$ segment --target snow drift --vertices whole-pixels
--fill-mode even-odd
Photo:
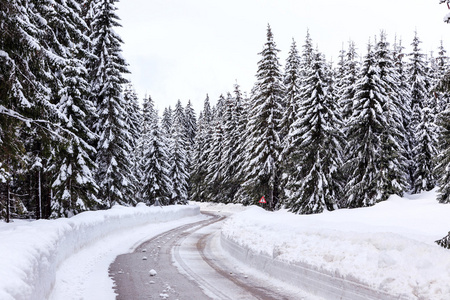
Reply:
[[[233,215],[223,226],[222,233],[224,238],[260,256],[294,265],[302,265],[326,274],[333,274],[337,277],[350,279],[372,289],[405,299],[450,299],[450,251],[437,245],[434,241],[445,236],[450,228],[450,206],[437,203],[434,191],[404,198],[393,196],[388,200],[369,208],[342,210],[315,215],[294,215],[285,211],[268,212],[258,207],[253,207],[243,212]]]
[[[0,299],[7,300],[12,299],[16,300],[25,299],[47,299],[54,285],[56,271],[58,267],[64,260],[84,247],[114,232],[125,230],[150,223],[164,222],[199,214],[200,210],[198,206],[186,206],[148,207],[143,204],[139,204],[135,207],[114,206],[111,210],[82,213],[69,219],[45,220],[15,224],[1,224],[0,229],[0,279]]]

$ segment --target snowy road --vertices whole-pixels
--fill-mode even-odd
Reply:
[[[272,284],[267,278],[258,278],[245,268],[226,256],[220,248],[220,229],[225,216],[209,214],[211,217],[207,220],[181,226],[163,233],[143,243],[132,253],[119,255],[110,267],[110,274],[116,285],[117,299],[242,299],[310,299],[300,291],[287,292],[285,287]],[[155,271],[156,275],[150,276],[151,270]]]

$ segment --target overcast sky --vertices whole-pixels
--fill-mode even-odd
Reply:
[[[315,44],[328,60],[336,61],[343,42],[345,50],[349,39],[355,41],[360,53],[365,54],[367,42],[382,30],[387,31],[388,39],[392,44],[396,35],[401,38],[408,51],[415,29],[423,42],[422,49],[427,54],[436,50],[442,40],[450,54],[450,24],[443,23],[443,17],[449,12],[445,4],[438,5],[439,0],[378,0],[374,1],[354,0],[172,0],[122,0],[118,5],[118,13],[123,27],[116,29],[124,41],[123,54],[132,73],[130,78],[141,100],[145,94],[151,95],[160,111],[169,106],[173,108],[179,98],[184,106],[190,98],[198,114],[208,93],[213,105],[220,94],[232,91],[236,80],[244,92],[249,92],[254,83],[260,53],[266,40],[266,27],[270,24],[278,47],[281,51],[279,57],[283,68],[293,37],[299,48],[303,45],[308,28]]]

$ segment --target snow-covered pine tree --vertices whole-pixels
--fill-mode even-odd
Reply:
[[[267,27],[267,41],[261,54],[262,58],[258,63],[257,79],[250,102],[250,110],[248,128],[248,155],[245,159],[249,162],[245,170],[245,181],[243,185],[249,198],[247,200],[249,204],[257,203],[260,198],[264,195],[267,202],[267,207],[270,211],[276,206],[278,201],[280,173],[279,160],[281,147],[278,133],[282,110],[281,104],[284,97],[284,87],[278,57],[278,50],[274,41],[272,32],[270,26]]]
[[[86,122],[95,109],[92,103],[88,98],[88,84],[86,80],[87,75],[87,71],[80,60],[74,57],[68,61],[63,70],[63,83],[64,87],[59,92],[60,99],[58,105],[59,113],[64,116],[64,126],[71,135],[62,133],[68,140],[56,146],[57,152],[53,157],[54,163],[54,169],[52,170],[55,175],[52,185],[53,194],[52,203],[52,217],[69,217],[83,211],[97,208],[98,202],[96,196],[98,189],[94,176],[95,174],[95,164],[90,158],[97,151],[88,142],[94,139],[94,135],[86,124]]]
[[[190,182],[192,187],[192,200],[201,202],[209,200],[206,193],[207,189],[206,180],[208,165],[209,148],[211,144],[212,134],[212,124],[210,123],[212,119],[209,98],[208,95],[204,102],[204,110],[200,113],[197,125],[197,134],[195,138],[193,157],[193,168]]]
[[[384,200],[387,196],[382,191],[378,190],[380,178],[380,161],[379,154],[381,151],[381,136],[387,125],[386,115],[384,111],[387,101],[384,86],[380,78],[379,69],[376,63],[372,47],[369,43],[368,52],[364,59],[359,78],[356,83],[355,88],[355,96],[353,100],[353,112],[348,124],[348,149],[347,151],[350,155],[345,165],[349,176],[346,188],[346,201],[345,206],[351,208],[370,206],[374,205],[376,202]]]
[[[289,142],[286,138],[294,121],[296,120],[298,108],[300,100],[299,98],[300,58],[297,48],[295,40],[293,40],[291,46],[286,63],[284,77],[284,83],[286,90],[284,104],[283,114],[280,125],[280,136],[282,144],[283,149],[287,148],[287,144],[289,144]]]
[[[40,55],[39,61],[28,61],[27,64],[32,65],[39,75],[34,78],[33,84],[40,87],[40,93],[33,100],[33,104],[30,110],[32,118],[46,125],[34,128],[30,131],[25,143],[31,165],[27,171],[32,179],[30,183],[33,191],[31,201],[36,203],[36,218],[48,218],[51,214],[51,203],[52,199],[51,186],[53,179],[58,175],[54,173],[58,166],[54,164],[65,159],[58,154],[57,148],[62,147],[62,139],[58,136],[61,132],[61,128],[58,123],[66,121],[66,117],[60,114],[56,106],[59,102],[64,85],[65,77],[63,70],[69,63],[71,59],[77,60],[84,56],[83,49],[77,44],[87,40],[86,36],[81,33],[85,25],[80,16],[79,7],[75,1],[68,3],[47,0],[31,5],[25,5],[29,11],[34,11],[34,17],[27,20],[34,22],[40,31],[37,42],[41,47],[39,51]],[[80,61],[76,65],[83,65]]]
[[[129,126],[126,122],[127,116],[126,104],[123,95],[123,85],[128,82],[123,74],[128,73],[127,65],[121,54],[122,39],[114,32],[114,27],[120,26],[118,17],[115,12],[115,4],[119,0],[96,0],[94,7],[94,18],[91,25],[93,29],[91,38],[93,42],[93,53],[95,57],[89,65],[91,77],[92,91],[99,117],[93,128],[98,135],[96,163],[98,168],[96,177],[100,188],[99,197],[103,202],[105,207],[110,207],[115,204],[130,205],[134,204],[135,179],[130,159],[132,148]]]
[[[140,129],[141,133],[138,148],[139,153],[138,157],[144,157],[144,154],[147,150],[147,145],[148,139],[155,122],[157,122],[158,118],[157,112],[154,106],[154,102],[151,96],[145,96],[143,100],[143,104]],[[144,170],[144,165],[142,159],[140,164],[141,172],[141,177],[137,178],[140,180],[143,180]],[[160,124],[159,128],[163,134],[162,124]],[[165,137],[168,138],[168,136],[164,133]]]
[[[397,95],[400,97],[400,102],[403,103],[401,111],[402,117],[402,121],[405,132],[403,140],[404,155],[407,163],[407,184],[410,188],[413,181],[413,166],[414,168],[413,159],[413,139],[412,135],[414,134],[411,127],[411,120],[412,116],[411,109],[411,95],[410,97],[411,88],[409,81],[409,77],[407,68],[408,64],[403,60],[408,56],[403,53],[404,49],[401,38],[398,41],[396,36],[392,52],[393,61],[398,77],[397,81],[399,90],[402,92]]]
[[[236,195],[240,188],[242,180],[241,171],[244,160],[243,156],[246,138],[245,131],[247,120],[245,112],[246,103],[246,99],[244,99],[239,85],[235,83],[234,94],[232,101],[232,118],[226,125],[227,131],[229,131],[228,138],[227,137],[228,150],[226,155],[227,159],[225,171],[224,170],[226,185],[226,202],[232,201],[237,203]]]
[[[173,112],[170,106],[169,107],[164,109],[163,114],[163,116],[161,122],[162,130],[166,137],[171,137],[172,130],[173,124]]]
[[[223,187],[225,179],[225,166],[222,157],[226,155],[227,151],[224,147],[226,146],[225,141],[224,125],[221,118],[217,117],[216,113],[213,122],[213,130],[209,147],[207,149],[207,162],[207,173],[205,179],[206,184],[207,188],[206,193],[208,199],[213,202],[219,202],[223,201],[223,197],[221,194]],[[224,117],[225,113],[222,117]]]
[[[337,65],[334,69],[333,71],[335,75],[335,85],[334,83],[335,92],[337,99],[341,99],[342,97],[343,88],[342,83],[343,85],[343,79],[345,76],[345,68],[346,54],[346,50],[344,50],[344,43],[342,43],[342,47],[340,51],[339,52]],[[339,101],[339,106],[342,112],[342,110],[341,103]]]
[[[141,164],[142,156],[139,149],[140,143],[142,139],[144,133],[142,130],[141,126],[143,123],[141,109],[139,105],[138,97],[134,88],[131,84],[126,84],[124,91],[124,100],[126,104],[126,110],[125,121],[129,126],[129,137],[130,139],[128,143],[132,146],[132,150],[130,153],[130,158],[132,169],[136,182],[132,183],[137,187],[142,177],[142,171]],[[136,188],[136,202],[140,200],[139,189]]]
[[[343,68],[343,74],[341,77],[341,81],[337,83],[338,87],[339,105],[342,111],[342,115],[344,122],[347,122],[349,118],[352,114],[353,106],[353,100],[355,93],[355,84],[357,80],[360,69],[360,65],[359,61],[356,47],[354,41],[349,41],[348,50],[347,50]]]
[[[450,69],[449,66],[450,61],[445,48],[442,39],[438,48],[437,56],[435,59],[435,69],[431,77],[432,79],[432,86],[433,88],[439,85],[439,81],[443,78],[446,73],[446,71]],[[434,90],[432,95],[437,98],[437,113],[444,111],[450,103],[450,92],[446,92]]]
[[[168,149],[169,143],[166,136],[161,131],[157,117],[157,113],[151,105],[148,105],[148,114],[157,118],[148,124],[149,128],[145,138],[146,146],[144,156],[143,155],[144,164],[142,196],[143,200],[149,205],[169,205],[172,197],[172,192],[173,188],[171,179],[169,176],[170,169]]]
[[[339,172],[342,165],[342,155],[343,135],[341,129],[342,123],[339,112],[339,108],[327,84],[331,83],[326,73],[327,68],[321,54],[316,50],[310,67],[305,74],[306,81],[300,95],[302,101],[296,120],[292,126],[289,137],[292,149],[288,158],[292,165],[296,166],[295,171],[289,175],[288,187],[292,193],[286,205],[290,211],[303,214],[321,213],[325,210],[333,210],[338,208],[337,203],[342,193],[343,185]]]
[[[381,201],[386,200],[392,194],[396,194],[402,196],[408,185],[408,161],[406,158],[407,154],[405,148],[407,133],[404,126],[403,116],[409,112],[405,105],[405,100],[408,94],[400,87],[399,75],[394,64],[394,58],[387,41],[385,32],[381,32],[380,39],[376,45],[374,55],[379,70],[379,74],[383,89],[386,94],[385,108],[383,106],[383,112],[386,117],[387,126],[382,131],[380,165],[381,171],[378,189],[384,193]]]
[[[431,161],[422,161],[431,155],[434,156],[435,152],[434,141],[436,139],[428,134],[434,134],[427,131],[434,126],[429,122],[434,122],[430,117],[430,112],[423,113],[423,111],[428,105],[431,83],[428,78],[428,72],[425,57],[419,46],[421,42],[416,31],[412,43],[412,51],[409,55],[410,59],[408,70],[410,90],[410,110],[412,114],[411,120],[409,125],[411,133],[409,136],[411,140],[409,144],[412,149],[410,169],[412,190],[415,193],[420,193],[423,189],[428,190],[434,186],[434,181],[432,171],[433,167],[430,165]],[[420,153],[422,150],[429,153]]]
[[[448,108],[442,112],[438,115],[437,124],[439,127],[439,133],[438,140],[439,150],[438,155],[435,162],[436,166],[435,172],[438,182],[439,189],[438,190],[437,200],[441,203],[450,203],[450,108],[446,107]]]
[[[184,111],[185,123],[186,145],[186,151],[188,156],[187,159],[187,163],[186,168],[189,175],[188,184],[188,195],[190,200],[192,185],[191,187],[190,177],[192,173],[193,169],[193,150],[195,141],[195,137],[197,132],[197,124],[196,115],[190,100],[186,106]]]
[[[414,161],[416,162],[416,166],[414,176],[414,186],[413,193],[419,193],[422,191],[429,191],[434,188],[436,184],[435,169],[435,160],[437,153],[436,144],[437,146],[437,139],[436,135],[437,129],[434,122],[434,118],[432,111],[429,107],[424,107],[421,112],[421,121],[415,129],[416,142],[416,146],[413,150],[414,156]]]
[[[187,168],[186,135],[184,109],[180,100],[178,100],[173,115],[173,121],[169,153],[170,169],[169,176],[172,182],[173,188],[172,196],[170,200],[170,204],[186,204],[188,200],[188,186],[189,174]]]
[[[213,117],[213,112],[211,108],[209,96],[207,93],[205,100],[204,101],[204,107],[202,113],[203,113],[203,117],[206,123],[211,124]]]
[[[450,107],[447,105],[444,111],[439,114],[437,120],[437,124],[439,127],[439,134],[438,138],[439,146],[439,154],[436,161],[436,175],[438,179],[438,187],[439,185],[437,200],[441,203],[450,203]],[[450,72],[447,70],[440,80],[434,90],[444,93],[450,93]],[[443,20],[448,23],[450,22],[450,13]],[[440,0],[440,3],[445,3],[450,4],[450,0]]]
[[[51,87],[53,91],[52,96],[58,108],[58,116],[66,130],[59,132],[66,140],[56,140],[53,144],[54,150],[47,169],[51,171],[53,196],[51,202],[52,217],[69,216],[85,210],[96,208],[97,202],[96,195],[98,188],[94,178],[95,166],[91,158],[96,150],[88,143],[95,138],[93,134],[86,123],[89,117],[95,113],[95,109],[88,97],[87,71],[84,65],[84,61],[87,56],[84,46],[90,44],[90,40],[84,33],[88,29],[82,18],[80,2],[74,1],[61,1],[47,2],[47,8],[42,9],[45,17],[48,21],[47,26],[46,46],[51,50],[53,56],[49,59],[51,72],[53,76]]]
[[[197,130],[197,121],[195,111],[190,100],[188,100],[188,103],[185,108],[184,112],[186,132],[188,145],[192,148]]]
[[[312,39],[309,32],[309,28],[306,35],[305,40],[305,41],[302,47],[303,48],[301,58],[300,65],[299,70],[300,68],[300,74],[301,76],[305,76],[307,71],[311,66],[314,58],[314,51]]]
[[[415,32],[415,36],[411,45],[413,47],[413,51],[409,54],[410,60],[408,67],[409,82],[411,91],[411,104],[412,115],[411,126],[413,129],[417,126],[420,121],[422,108],[425,106],[427,97],[428,98],[430,83],[427,77],[427,68],[425,60],[425,54],[421,53],[419,46],[421,42],[417,35],[417,32]]]
[[[25,154],[24,140],[19,136],[22,129],[26,128],[24,121],[30,118],[29,113],[34,101],[40,93],[39,84],[36,79],[39,69],[34,69],[35,61],[41,59],[41,47],[37,38],[39,29],[32,23],[33,17],[22,2],[16,1],[2,1],[0,8],[0,27],[2,31],[0,36],[0,141],[2,148],[0,155],[0,183],[2,192],[0,203],[0,218],[3,216],[9,222],[12,204],[11,192],[14,187],[14,173],[22,169],[25,162],[23,158]]]

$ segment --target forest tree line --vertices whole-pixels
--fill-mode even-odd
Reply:
[[[296,213],[308,214],[337,209],[370,206],[385,200],[392,194],[417,193],[439,186],[438,202],[449,203],[449,134],[450,124],[445,76],[448,69],[448,58],[442,43],[434,57],[422,52],[418,34],[411,43],[412,50],[407,53],[399,40],[389,45],[385,32],[372,40],[365,51],[358,51],[353,41],[341,53],[335,67],[315,48],[308,32],[300,52],[293,41],[284,69],[281,65],[271,29],[267,28],[267,38],[257,66],[257,81],[248,96],[236,85],[233,92],[220,97],[214,107],[207,96],[198,119],[190,101],[184,107],[179,100],[174,109],[166,108],[160,117],[151,98],[146,95],[141,109],[137,95],[126,78],[127,65],[121,54],[122,39],[113,31],[119,24],[114,0],[1,1],[0,14],[0,166],[0,210],[2,218],[25,216],[36,218],[69,217],[82,211],[109,208],[116,204],[134,205],[138,202],[163,205],[186,203],[190,200],[231,203],[256,204],[263,195],[269,210],[287,208]]]

